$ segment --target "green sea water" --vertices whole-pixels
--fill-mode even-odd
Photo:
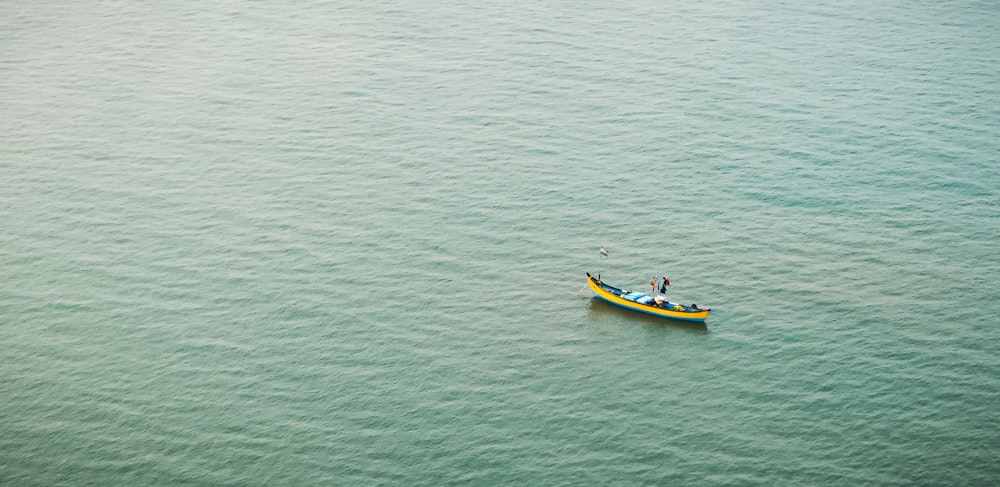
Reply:
[[[996,485],[1000,479],[1000,52],[1000,5],[993,1],[535,2],[193,2],[5,2],[0,12],[0,485]],[[670,298],[714,309],[705,327],[635,315],[591,299],[584,288],[586,271],[619,286],[643,290],[652,275],[670,276]]]

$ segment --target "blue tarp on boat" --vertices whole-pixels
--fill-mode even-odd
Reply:
[[[643,304],[651,304],[655,300],[651,297],[639,292],[630,292],[632,293],[622,294],[621,297],[630,301],[637,302]]]

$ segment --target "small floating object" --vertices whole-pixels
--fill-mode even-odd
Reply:
[[[687,306],[677,303],[672,303],[660,295],[652,297],[640,292],[634,292],[614,287],[607,284],[587,273],[588,284],[595,297],[609,303],[626,309],[664,318],[699,323],[704,323],[710,312],[710,308],[700,309],[695,305]]]
[[[609,255],[608,251],[604,246],[600,246],[599,249],[600,253],[604,256],[608,256]]]

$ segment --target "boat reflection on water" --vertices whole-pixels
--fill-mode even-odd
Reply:
[[[667,320],[654,316],[631,312],[627,310],[598,299],[591,299],[588,311],[588,317],[591,319],[598,319],[602,321],[616,320],[624,323],[629,322],[633,323],[638,321],[649,327],[654,327],[658,329],[680,329],[695,332],[699,334],[707,334],[708,328],[705,323],[679,321],[675,320]]]

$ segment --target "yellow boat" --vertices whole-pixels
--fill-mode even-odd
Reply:
[[[694,305],[687,306],[665,300],[662,296],[652,297],[640,292],[632,292],[614,287],[604,283],[598,278],[593,277],[587,272],[588,284],[595,297],[619,307],[660,317],[677,320],[700,323],[704,323],[710,312],[711,308],[699,308]]]

